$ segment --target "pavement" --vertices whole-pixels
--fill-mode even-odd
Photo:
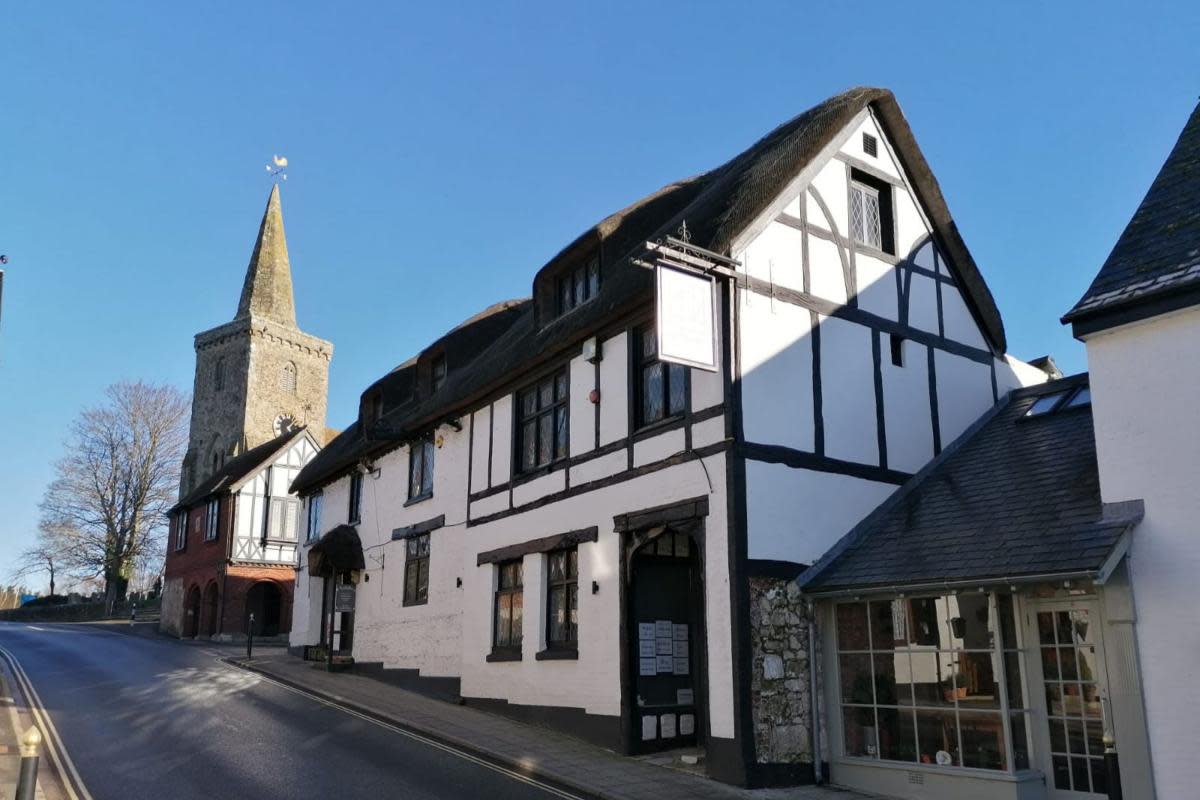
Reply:
[[[625,757],[575,738],[469,707],[461,706],[408,691],[366,676],[349,673],[330,673],[283,651],[229,660],[238,666],[325,701],[422,736],[537,779],[581,797],[602,800],[850,800],[868,800],[868,796],[834,787],[813,786],[750,790],[727,785],[681,770],[660,765],[661,759],[641,759]]]
[[[21,759],[19,749],[20,737],[33,723],[29,715],[25,698],[16,688],[16,681],[5,663],[0,658],[0,730],[0,797],[11,798],[15,796]],[[39,759],[39,778],[35,796],[39,800],[59,800],[64,794],[49,763],[43,763],[44,759]]]

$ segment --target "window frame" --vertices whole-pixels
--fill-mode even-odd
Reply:
[[[215,498],[208,501],[206,505],[206,514],[204,535],[203,540],[206,542],[212,542],[217,540],[219,536],[220,506],[219,498]]]
[[[441,353],[430,359],[430,390],[431,394],[437,392],[445,382],[448,376],[448,368],[447,359],[445,353]]]
[[[855,244],[883,252],[883,221],[881,190],[852,178],[850,200],[851,205],[850,222],[850,232]],[[875,207],[875,221],[879,224],[875,230],[877,242],[869,242],[867,226],[868,218],[866,200],[868,196],[874,199]],[[854,222],[855,218],[853,213],[858,197],[862,198],[860,214],[859,219],[862,225],[862,231],[856,230]]]
[[[599,255],[587,259],[581,263],[576,263],[555,276],[553,286],[554,296],[553,305],[555,318],[565,315],[596,299],[599,295],[602,283]]]
[[[433,496],[436,457],[434,437],[430,434],[409,444],[408,475],[408,496],[406,505],[423,501]],[[413,493],[414,465],[421,464],[421,483],[416,494]],[[419,459],[414,456],[419,452]],[[426,479],[429,485],[426,488]]]
[[[570,376],[569,365],[563,364],[515,392],[513,396],[513,476],[537,475],[550,471],[570,458]],[[543,417],[550,417],[550,452],[548,460],[542,462],[540,455],[542,448],[542,426],[541,421]],[[533,453],[534,459],[532,464],[525,464],[526,426],[531,424],[534,437]],[[542,405],[542,390],[547,381],[550,385],[551,399],[547,405]],[[562,442],[558,441],[559,432],[557,417],[560,410],[565,418],[562,434]],[[534,409],[530,412],[525,411],[525,397],[531,393],[534,399]]]
[[[347,520],[348,524],[357,524],[361,522],[362,499],[363,491],[364,477],[362,472],[355,468],[350,475],[350,482],[348,496],[348,503]]]
[[[405,541],[405,559],[403,597],[402,603],[404,607],[428,604],[430,544],[430,533],[426,532],[409,537]],[[424,586],[420,585],[422,569],[424,573]]]
[[[667,424],[675,420],[684,418],[691,412],[691,367],[659,359],[657,348],[657,325],[653,320],[633,327],[630,342],[630,369],[631,403],[634,407],[630,410],[631,430],[636,432]],[[647,390],[646,369],[658,364],[662,365],[661,401],[662,415],[654,420],[646,420],[646,394]],[[670,404],[672,387],[677,376],[682,376],[682,408],[673,412]],[[647,340],[654,342],[654,353],[647,355],[645,346]]]
[[[545,633],[547,651],[578,652],[578,546],[572,546],[567,548],[551,551],[546,554]],[[556,591],[564,592],[564,626],[567,636],[561,639],[552,639],[554,607],[553,598]],[[556,579],[554,575],[554,559],[564,558],[563,577]],[[576,621],[571,621],[573,611]]]
[[[306,542],[311,542],[319,538],[321,521],[321,516],[323,505],[323,490],[319,490],[311,494],[307,499],[307,513],[306,517],[307,521]]]
[[[181,552],[186,549],[187,541],[188,517],[188,511],[184,509],[176,515],[176,526],[174,545],[174,552]]]
[[[521,656],[524,631],[523,584],[523,557],[496,563],[495,575],[496,581],[493,593],[492,612],[492,651],[489,660],[519,660]],[[508,636],[501,636],[500,615],[501,605],[503,601],[508,601]],[[520,630],[514,634],[513,628],[514,612],[518,607],[513,599],[520,597],[521,623]],[[505,572],[511,570],[511,577],[509,585],[505,585]]]
[[[294,396],[298,394],[298,365],[293,361],[286,361],[281,369],[280,378],[280,390],[286,394]]]

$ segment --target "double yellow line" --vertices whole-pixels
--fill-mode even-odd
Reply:
[[[25,699],[30,714],[43,735],[44,750],[49,756],[60,778],[68,800],[93,800],[66,749],[58,732],[30,680],[18,661],[8,650],[0,646],[0,658],[4,659],[16,681],[17,687]]]

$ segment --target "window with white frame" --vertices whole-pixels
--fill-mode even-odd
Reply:
[[[431,435],[409,445],[409,480],[408,497],[409,501],[416,501],[431,497],[433,490],[435,445]]]
[[[297,536],[299,509],[299,502],[293,498],[287,497],[274,497],[269,499],[267,517],[265,529],[265,539],[272,540],[295,541]]]
[[[318,491],[308,497],[307,531],[306,535],[309,542],[319,538],[321,530],[321,514],[323,502],[323,493]]]
[[[948,767],[962,767],[1011,772],[1029,768],[1028,705],[1023,688],[1021,658],[1011,595],[974,591],[923,597],[897,598],[839,603],[835,609],[843,753],[848,756]]]
[[[210,541],[216,540],[219,530],[219,517],[220,505],[218,499],[213,499],[208,502],[206,507],[205,528],[204,541]]]

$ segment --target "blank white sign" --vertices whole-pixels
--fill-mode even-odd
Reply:
[[[658,356],[661,360],[685,365],[713,372],[717,371],[717,348],[715,318],[715,281],[711,276],[660,265],[656,267],[657,282],[657,311]]]

